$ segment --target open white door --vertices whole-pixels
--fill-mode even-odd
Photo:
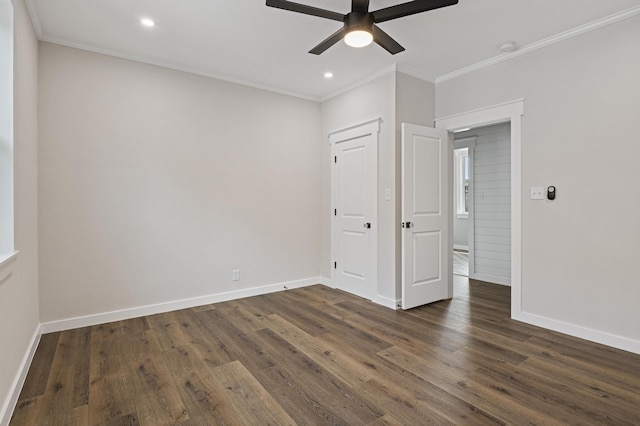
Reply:
[[[453,297],[452,254],[452,199],[451,195],[453,142],[447,131],[404,123],[402,129],[402,307],[406,309]]]

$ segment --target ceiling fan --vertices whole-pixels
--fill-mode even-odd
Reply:
[[[353,47],[364,47],[374,41],[393,55],[406,50],[402,46],[375,24],[410,15],[457,4],[459,0],[416,0],[369,12],[369,0],[352,0],[351,12],[344,15],[331,11],[285,0],[267,0],[265,5],[272,7],[343,22],[343,27],[308,52],[312,54],[319,55],[339,41],[344,38],[346,44]]]

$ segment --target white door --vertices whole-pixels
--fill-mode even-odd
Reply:
[[[368,299],[374,298],[377,286],[376,275],[376,246],[377,226],[376,219],[377,167],[377,149],[378,121],[332,134],[331,138],[333,158],[333,186],[332,190],[333,200],[333,252],[334,258],[333,281],[337,288]]]
[[[452,297],[452,232],[451,198],[453,142],[447,131],[404,123],[402,127],[402,293],[402,308],[407,309]]]

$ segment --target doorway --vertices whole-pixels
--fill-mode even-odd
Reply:
[[[473,230],[469,228],[473,220],[473,161],[475,137],[471,136],[460,136],[457,132],[454,137],[453,176],[454,174],[453,191],[453,271],[454,275],[469,277],[470,267],[470,250],[473,246],[470,242],[473,238]]]
[[[511,176],[511,199],[510,203],[511,231],[510,239],[511,245],[511,316],[515,319],[520,318],[522,313],[522,230],[522,160],[521,156],[522,150],[522,116],[524,112],[524,100],[520,99],[515,101],[483,108],[434,120],[436,121],[436,128],[443,129],[453,132],[466,128],[474,128],[499,123],[509,122],[511,146],[510,158]]]
[[[467,277],[474,279],[504,285],[511,285],[511,157],[510,122],[505,122],[456,132],[454,142],[455,151],[454,162],[455,175],[454,196],[455,209],[454,220],[454,264],[459,275],[463,275],[464,260],[467,259]]]

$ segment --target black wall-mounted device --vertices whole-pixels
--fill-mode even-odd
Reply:
[[[549,186],[547,189],[547,199],[550,200],[554,200],[556,196],[556,190],[555,186]]]

